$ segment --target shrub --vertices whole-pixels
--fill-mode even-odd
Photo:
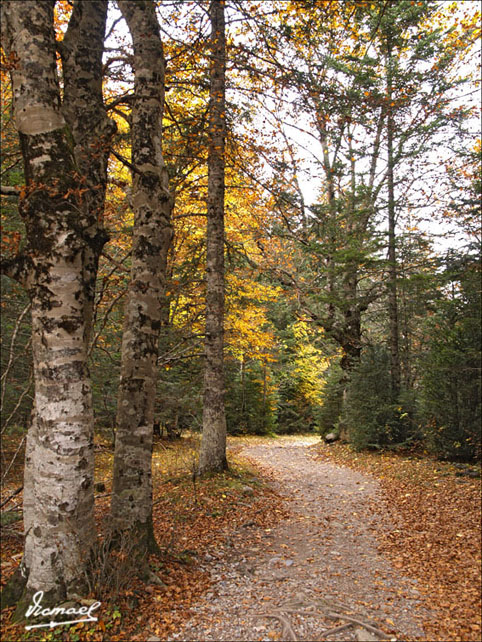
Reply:
[[[423,369],[422,382],[422,415],[425,420],[424,432],[428,447],[435,455],[446,459],[473,460],[479,458],[481,451],[481,391],[480,368],[480,322],[473,318],[462,318],[450,319],[450,315],[444,315],[430,321],[430,336],[427,352],[422,360]]]
[[[323,399],[322,404],[315,414],[316,422],[320,434],[325,435],[334,429],[338,424],[342,410],[344,385],[342,380],[343,372],[338,364],[333,364],[329,369],[323,391]]]
[[[354,370],[348,387],[341,420],[347,427],[350,441],[356,449],[390,447],[409,444],[415,437],[417,432],[415,421],[415,405],[413,396],[406,392],[402,393],[398,399],[393,399],[391,388],[389,354],[384,346],[377,345],[364,348],[359,365]]]
[[[138,542],[132,532],[128,531],[117,534],[108,529],[102,538],[98,540],[91,554],[86,573],[86,580],[89,591],[99,599],[110,604],[114,603],[118,598],[134,581],[147,563],[146,553],[139,553]]]

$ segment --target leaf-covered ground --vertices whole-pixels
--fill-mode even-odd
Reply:
[[[219,549],[242,524],[250,522],[266,529],[273,527],[285,514],[283,502],[269,487],[257,471],[237,462],[230,473],[196,482],[191,478],[198,441],[189,437],[176,443],[157,442],[153,460],[155,530],[164,555],[149,561],[161,583],[146,583],[137,578],[131,565],[122,563],[128,556],[128,549],[122,551],[110,577],[111,587],[96,597],[102,600],[99,622],[91,626],[79,625],[27,633],[23,627],[10,625],[11,609],[3,611],[1,636],[3,640],[104,641],[167,639],[190,617],[191,609],[209,589],[210,581],[201,561],[215,549]],[[463,475],[457,466],[423,457],[373,453],[355,453],[347,446],[318,444],[312,448],[312,456],[374,476],[383,488],[385,502],[372,507],[376,511],[388,511],[395,528],[379,533],[380,549],[404,575],[416,579],[429,607],[438,615],[423,623],[427,640],[477,641],[481,639],[480,600],[480,480]],[[21,558],[22,528],[21,511],[11,509],[22,505],[20,493],[4,507],[2,517],[9,523],[2,528],[2,586]],[[105,482],[105,490],[97,491],[96,508],[100,529],[109,509],[112,460],[112,451],[107,444],[98,440],[96,446],[96,482]],[[23,457],[19,456],[2,491],[2,499],[8,497],[21,483],[21,468]],[[257,439],[231,439],[231,460],[235,459],[240,443],[257,443]],[[20,440],[13,438],[5,443],[7,454],[15,452]],[[246,529],[246,539],[253,536],[257,529]]]
[[[423,623],[428,640],[481,641],[481,544],[480,535],[481,513],[481,480],[467,477],[463,468],[416,455],[403,456],[392,453],[356,453],[344,444],[317,446],[320,459],[329,457],[333,462],[372,475],[380,481],[386,498],[385,506],[374,506],[375,510],[388,510],[392,520],[397,526],[394,530],[380,534],[380,548],[403,573],[419,580],[420,590],[425,592],[427,604],[437,613],[437,617]]]
[[[94,596],[102,601],[98,623],[26,632],[24,627],[10,624],[13,608],[2,611],[1,639],[9,642],[30,640],[75,642],[80,641],[110,642],[133,640],[146,641],[151,635],[164,640],[189,617],[191,605],[209,588],[210,582],[200,563],[204,555],[223,542],[241,524],[248,521],[263,527],[274,524],[284,513],[281,500],[254,472],[234,463],[230,472],[209,479],[192,481],[192,472],[198,446],[197,439],[187,438],[174,443],[157,442],[153,458],[154,505],[154,526],[158,542],[163,552],[161,557],[151,557],[150,566],[162,583],[145,583],[135,576],[136,570],[128,563],[123,563],[128,556],[128,544],[118,557],[118,565],[105,574],[111,584],[110,589]],[[105,442],[98,441],[96,445],[96,483],[105,482],[105,489],[96,494],[96,513],[100,529],[109,509],[111,484],[112,451]],[[22,544],[22,521],[18,520],[3,528],[1,558],[3,587],[21,558]],[[21,480],[21,456],[19,462],[1,496],[7,498]],[[21,504],[21,494],[6,505],[5,509]],[[11,514],[21,515],[18,511],[10,510]]]

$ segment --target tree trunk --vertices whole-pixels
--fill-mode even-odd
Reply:
[[[117,2],[131,33],[134,49],[135,93],[132,115],[132,162],[135,169],[133,176],[133,206],[135,219],[132,257],[131,280],[126,302],[122,348],[121,376],[119,389],[111,513],[114,527],[117,531],[128,530],[137,534],[140,551],[156,549],[152,528],[152,490],[151,459],[159,336],[163,314],[167,257],[172,237],[171,214],[173,200],[168,190],[168,177],[161,149],[162,120],[164,105],[164,58],[154,3],[149,0],[125,1]]]
[[[359,311],[356,308],[345,313],[344,318],[344,332],[340,344],[343,350],[343,356],[340,362],[340,366],[344,372],[347,384],[349,382],[353,369],[359,364],[361,352],[361,319]]]
[[[32,344],[35,384],[35,411],[27,442],[24,515],[25,519],[25,550],[22,571],[27,578],[26,589],[18,605],[16,617],[23,617],[26,605],[35,592],[44,591],[43,603],[56,603],[83,590],[89,553],[95,540],[93,505],[93,421],[90,383],[87,367],[87,337],[92,315],[92,299],[85,274],[93,251],[99,253],[103,243],[83,196],[83,180],[75,163],[71,141],[62,112],[56,68],[56,46],[53,25],[53,3],[49,0],[2,2],[2,33],[7,52],[15,62],[12,74],[15,119],[20,138],[25,170],[26,187],[20,200],[20,212],[25,223],[27,236],[26,248],[18,274],[26,286],[32,303]]]
[[[396,229],[395,195],[394,184],[394,159],[393,154],[394,122],[392,104],[393,89],[392,84],[392,54],[390,40],[388,35],[387,50],[387,143],[388,160],[387,175],[388,197],[388,268],[389,272],[388,291],[390,340],[391,374],[391,386],[394,399],[398,396],[400,389],[401,373],[399,343],[398,304],[397,285]]]
[[[113,136],[116,130],[116,123],[107,117],[103,97],[103,64],[104,40],[107,10],[107,0],[76,1],[65,36],[60,46],[64,86],[62,112],[68,125],[74,144],[73,150],[78,173],[82,176],[83,186],[82,207],[89,224],[84,233],[88,242],[84,265],[84,281],[86,306],[86,341],[89,346],[92,330],[92,315],[99,259],[103,247],[108,238],[103,226],[103,217],[107,180],[107,164]]]
[[[346,403],[348,388],[354,368],[359,364],[361,353],[361,312],[356,301],[356,279],[345,284],[345,290],[347,294],[347,301],[353,301],[353,305],[344,311],[342,331],[339,338],[339,342],[343,350],[343,354],[340,364],[343,373],[340,381],[343,391],[342,393],[343,405]],[[340,438],[345,441],[350,441],[350,432],[349,427],[340,420],[339,424],[340,432]]]
[[[226,449],[226,423],[224,399],[225,395],[224,362],[224,205],[225,183],[225,158],[224,154],[226,130],[225,117],[225,66],[226,68],[224,2],[220,0],[211,0],[209,11],[212,29],[211,41],[210,98],[209,121],[208,193],[207,212],[208,216],[207,233],[206,296],[206,322],[203,427],[199,466],[199,473],[216,472],[227,468]]]

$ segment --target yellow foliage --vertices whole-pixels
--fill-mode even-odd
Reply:
[[[322,402],[323,391],[326,381],[323,375],[329,366],[333,358],[325,356],[323,352],[315,346],[310,335],[312,331],[311,325],[301,319],[293,326],[293,331],[296,342],[295,371],[301,382],[301,390],[305,398],[311,403],[316,404]],[[318,328],[318,334],[321,334]]]

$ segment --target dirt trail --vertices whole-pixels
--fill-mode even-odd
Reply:
[[[339,467],[329,462],[315,461],[310,455],[310,447],[317,440],[313,438],[281,438],[244,448],[241,454],[259,467],[285,499],[291,515],[272,528],[257,532],[249,522],[243,525],[224,549],[207,556],[203,564],[211,574],[213,582],[211,589],[194,609],[193,618],[171,640],[366,640],[391,639],[402,640],[424,638],[417,619],[428,616],[421,611],[419,594],[415,583],[403,577],[378,553],[374,531],[391,527],[370,510],[371,501],[381,501],[377,481],[349,469]]]

